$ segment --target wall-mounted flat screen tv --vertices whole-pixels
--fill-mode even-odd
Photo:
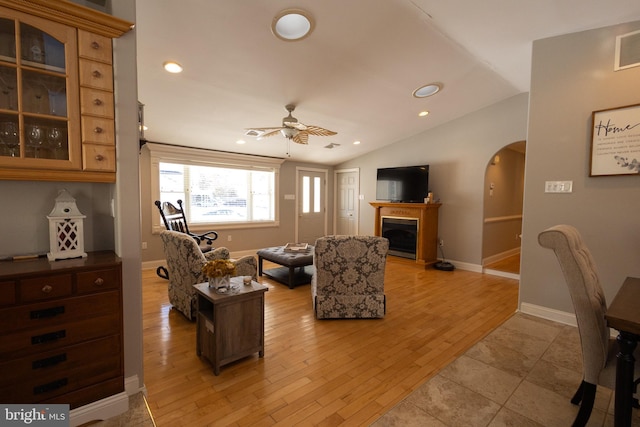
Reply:
[[[377,169],[376,200],[403,203],[423,203],[429,192],[429,165],[414,166],[383,168]]]

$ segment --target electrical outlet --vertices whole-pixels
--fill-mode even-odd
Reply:
[[[228,235],[228,241],[231,242],[232,240],[232,236],[230,235]]]
[[[440,239],[439,242],[439,246],[442,247],[444,246],[444,242],[443,239]]]
[[[142,242],[141,246],[143,250],[147,249],[147,242]]]

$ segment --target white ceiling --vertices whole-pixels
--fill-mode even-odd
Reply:
[[[287,113],[283,107],[290,102],[297,105],[294,115],[301,122],[337,131],[334,137],[309,137],[309,145],[291,144],[291,160],[334,165],[424,131],[529,89],[532,40],[640,19],[640,0],[345,0],[269,0],[137,0],[138,99],[145,105],[145,137],[148,141],[286,158],[287,140],[280,135],[260,140],[244,135],[245,128],[279,126]],[[277,12],[292,7],[306,9],[317,22],[313,34],[299,42],[285,42],[271,35],[270,24]],[[413,90],[432,81],[442,83],[443,90],[429,99],[412,98]],[[184,72],[175,76],[164,71],[161,64],[172,59],[184,65]],[[428,117],[417,117],[421,110],[430,110]],[[323,148],[330,143],[341,145],[332,149]],[[247,141],[243,146],[235,143],[240,139]]]

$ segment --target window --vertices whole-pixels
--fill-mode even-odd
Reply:
[[[190,229],[215,224],[217,228],[244,226],[271,226],[277,224],[277,179],[282,159],[276,159],[187,148],[147,143],[151,156],[152,203],[156,200],[171,202],[177,206],[177,200],[182,200]],[[159,216],[154,214],[153,229],[163,229]]]

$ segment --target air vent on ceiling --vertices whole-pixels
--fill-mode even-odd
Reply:
[[[616,42],[615,63],[614,70],[616,71],[633,67],[640,66],[640,31],[636,31],[622,35],[616,37]]]

